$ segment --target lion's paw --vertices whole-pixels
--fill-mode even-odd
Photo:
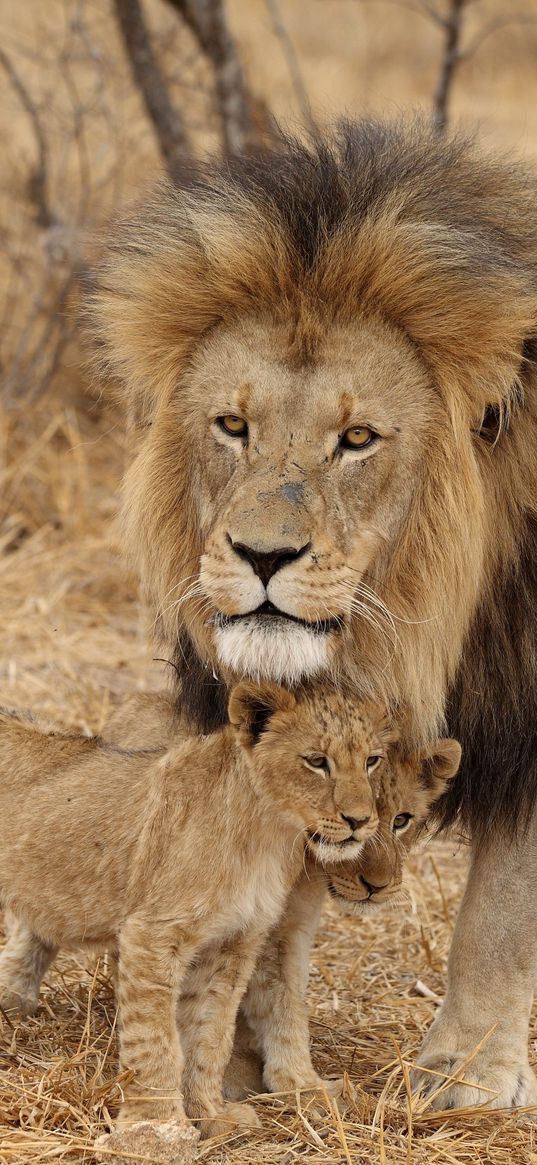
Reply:
[[[462,1041],[449,1038],[450,1033],[439,1026],[438,1031],[432,1031],[425,1041],[412,1074],[413,1089],[430,1102],[430,1107],[439,1110],[457,1109],[477,1106],[495,1109],[523,1108],[537,1106],[537,1079],[527,1060],[527,1054],[518,1054],[518,1049],[510,1048],[492,1035],[487,1043],[473,1055],[470,1039],[464,1040],[465,1047],[460,1046]]]
[[[187,1120],[170,1120],[166,1121],[144,1120],[116,1130],[98,1138],[95,1144],[96,1159],[108,1165],[128,1165],[137,1160],[149,1160],[160,1165],[191,1165],[195,1159],[195,1151],[199,1136],[198,1132]]]

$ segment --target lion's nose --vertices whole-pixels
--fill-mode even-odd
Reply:
[[[309,548],[310,542],[298,548],[288,546],[275,548],[267,552],[261,552],[243,543],[231,541],[232,547],[239,556],[249,562],[254,572],[258,576],[265,587],[273,576],[278,571],[287,564],[298,559],[306,553]]]
[[[352,830],[354,832],[369,823],[370,819],[370,815],[362,818],[358,819],[354,817],[343,815],[343,819],[347,822],[349,826]]]

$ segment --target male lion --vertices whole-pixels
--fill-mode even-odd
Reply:
[[[261,156],[207,166],[175,188],[166,186],[118,227],[93,297],[93,319],[105,369],[120,381],[132,414],[140,420],[140,447],[124,483],[124,541],[156,611],[163,639],[183,676],[182,707],[195,729],[206,729],[225,714],[225,688],[232,675],[273,678],[291,685],[304,677],[345,674],[359,696],[373,692],[401,708],[408,747],[426,745],[446,723],[463,744],[463,766],[444,802],[444,824],[459,816],[475,840],[471,876],[453,941],[446,1002],[421,1051],[422,1066],[454,1075],[471,1054],[471,1087],[458,1083],[441,1094],[448,1105],[490,1100],[499,1107],[537,1102],[537,1084],[528,1062],[527,1032],[537,960],[535,905],[537,666],[534,632],[537,532],[537,209],[535,176],[519,166],[486,157],[461,137],[441,141],[422,125],[360,122],[311,147],[286,138]]]

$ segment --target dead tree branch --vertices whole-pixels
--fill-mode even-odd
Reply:
[[[444,133],[447,125],[449,101],[456,71],[462,60],[460,49],[463,19],[463,10],[465,6],[466,0],[450,0],[449,10],[442,22],[444,37],[444,47],[437,87],[433,99],[433,117],[434,125],[438,133]]]
[[[181,17],[193,34],[200,48],[212,66],[214,75],[217,107],[220,120],[223,150],[225,154],[230,154],[246,152],[259,140],[253,116],[254,105],[234,41],[227,24],[223,0],[167,0]]]
[[[278,0],[266,0],[266,4],[271,17],[274,33],[280,44],[286,61],[288,70],[304,124],[306,125],[315,137],[318,133],[318,129],[312,113],[311,106],[294,45],[282,17]]]
[[[152,49],[151,38],[147,28],[140,0],[114,0],[115,12],[134,81],[142,96],[147,113],[154,127],[162,157],[172,178],[191,153],[189,141],[181,116],[172,106],[165,81]]]
[[[31,123],[37,148],[37,163],[28,183],[28,193],[35,210],[36,221],[39,226],[45,228],[52,226],[56,220],[50,208],[48,194],[48,153],[46,139],[37,106],[32,98],[9,56],[0,47],[0,65],[6,74],[8,79]]]

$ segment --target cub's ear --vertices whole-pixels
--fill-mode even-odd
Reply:
[[[462,751],[461,746],[456,739],[444,738],[437,741],[428,749],[421,754],[421,780],[433,799],[440,797],[445,790],[445,786],[456,774],[460,766]]]
[[[291,711],[296,705],[296,699],[292,693],[281,687],[270,684],[257,684],[243,680],[232,689],[228,706],[229,721],[240,733],[244,743],[252,748],[259,740],[273,714],[279,711]]]

